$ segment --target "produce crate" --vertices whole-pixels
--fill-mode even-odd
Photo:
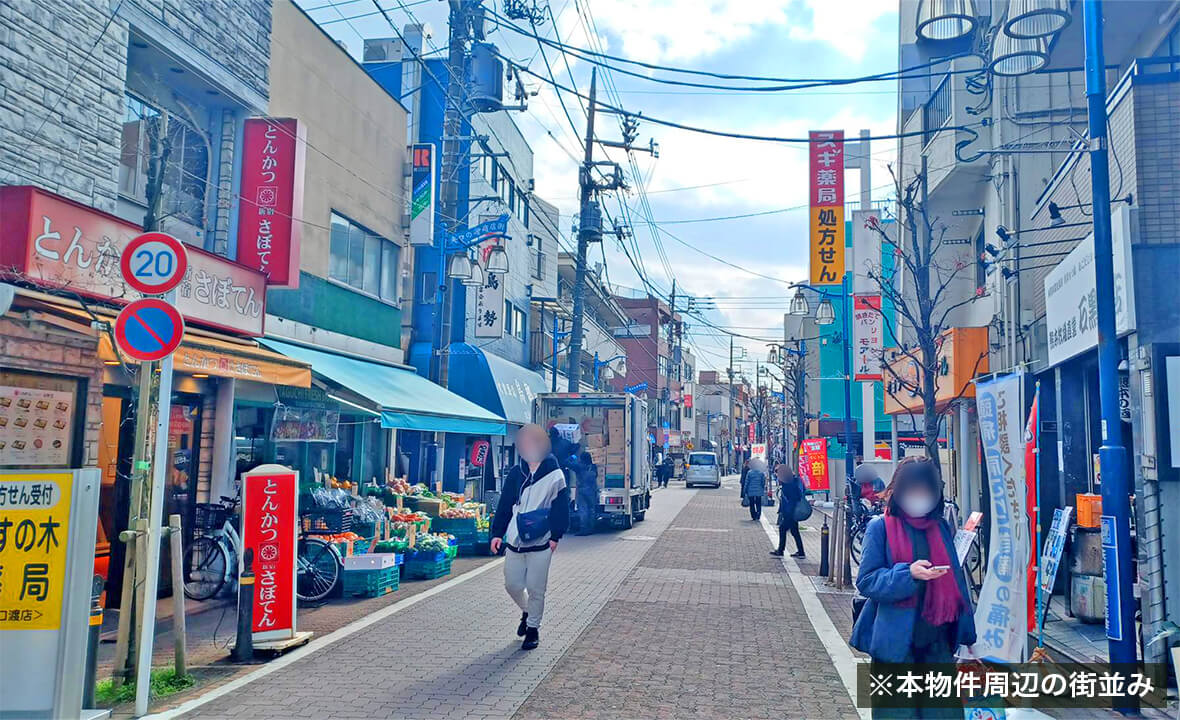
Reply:
[[[400,574],[397,565],[387,568],[372,570],[344,570],[342,574],[342,592],[345,597],[358,596],[372,598],[392,592],[399,588]]]
[[[351,509],[317,509],[304,512],[301,516],[301,524],[304,532],[314,534],[336,534],[351,531],[352,515]]]
[[[378,533],[378,523],[369,521],[361,521],[354,518],[352,525],[350,529],[354,532],[365,537],[375,537]]]
[[[432,555],[443,556],[438,560],[428,561],[415,559],[409,560],[402,566],[404,575],[408,579],[428,580],[443,577],[451,573],[452,559],[440,552]]]
[[[476,518],[437,518],[432,520],[431,524],[434,530],[440,532],[446,532],[454,535],[458,537],[462,537],[466,534],[474,534],[476,531]]]
[[[443,501],[435,498],[419,498],[417,501],[417,510],[426,514],[432,518],[438,519],[442,509],[445,507]]]
[[[444,551],[448,561],[456,557],[458,552],[458,544],[452,544]]]

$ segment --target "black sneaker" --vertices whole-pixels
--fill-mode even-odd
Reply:
[[[531,650],[536,648],[539,644],[539,628],[527,627],[524,636],[524,640],[522,644],[522,650]]]
[[[772,556],[778,557],[782,557],[785,553],[782,551],[775,550],[768,553]]]
[[[524,612],[521,617],[516,633],[520,637],[524,637],[526,633],[527,627],[526,622],[528,617],[528,613]]]
[[[800,552],[793,553],[790,557],[794,558],[798,558],[801,559],[806,557],[804,552],[800,550]]]

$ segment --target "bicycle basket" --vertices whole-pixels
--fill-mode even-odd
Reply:
[[[225,524],[227,517],[227,511],[225,507],[219,504],[211,503],[195,503],[194,528],[198,530],[218,530]]]

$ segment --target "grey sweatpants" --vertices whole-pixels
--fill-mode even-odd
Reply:
[[[504,569],[506,590],[522,611],[528,613],[527,626],[539,629],[543,615],[545,596],[552,552],[548,549],[539,551],[519,553],[510,549],[506,551]]]

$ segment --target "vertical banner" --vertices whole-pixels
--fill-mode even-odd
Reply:
[[[1039,401],[1039,383],[1038,381],[1024,432],[1024,456],[1026,507],[1030,536],[1034,541],[1034,549],[1039,543],[1038,528],[1039,524],[1038,511],[1039,482],[1037,462],[1039,451],[1038,413]],[[1036,552],[1029,554],[1028,571],[1028,630],[1033,631],[1036,626],[1036,593],[1035,589],[1036,575]]]
[[[286,467],[272,464],[261,466],[244,474],[242,488],[243,497],[241,518],[243,553],[253,551],[253,570],[255,579],[253,607],[253,632],[255,641],[281,640],[294,637],[296,630],[296,565],[298,522],[298,472]],[[244,557],[239,559],[239,572],[244,571]]]
[[[852,330],[854,349],[854,380],[858,382],[870,382],[883,380],[881,367],[883,348],[883,317],[881,313],[881,296],[877,294],[854,295]]]
[[[841,283],[845,270],[844,175],[844,131],[810,131],[809,136],[810,235],[810,284],[815,285],[828,285]]]
[[[800,474],[805,478],[809,491],[830,490],[827,438],[813,438],[802,441],[800,452]]]
[[[1023,466],[1022,421],[1022,375],[1009,374],[976,384],[976,400],[981,443],[985,461],[991,502],[988,565],[975,612],[978,639],[969,654],[994,661],[1012,663],[1024,661],[1027,642],[1027,571],[1031,545],[1025,505],[1026,497]]]
[[[297,288],[299,279],[300,247],[305,143],[303,127],[295,118],[248,118],[244,125],[239,213],[237,262],[267,274],[267,284],[274,287]]]
[[[434,241],[434,217],[435,199],[434,186],[435,166],[434,145],[429,143],[419,143],[412,145],[411,191],[410,228],[409,240],[411,245],[431,245]]]
[[[484,273],[484,283],[476,289],[476,308],[474,337],[479,338],[500,338],[504,331],[505,294],[504,283],[506,276],[498,274]]]

